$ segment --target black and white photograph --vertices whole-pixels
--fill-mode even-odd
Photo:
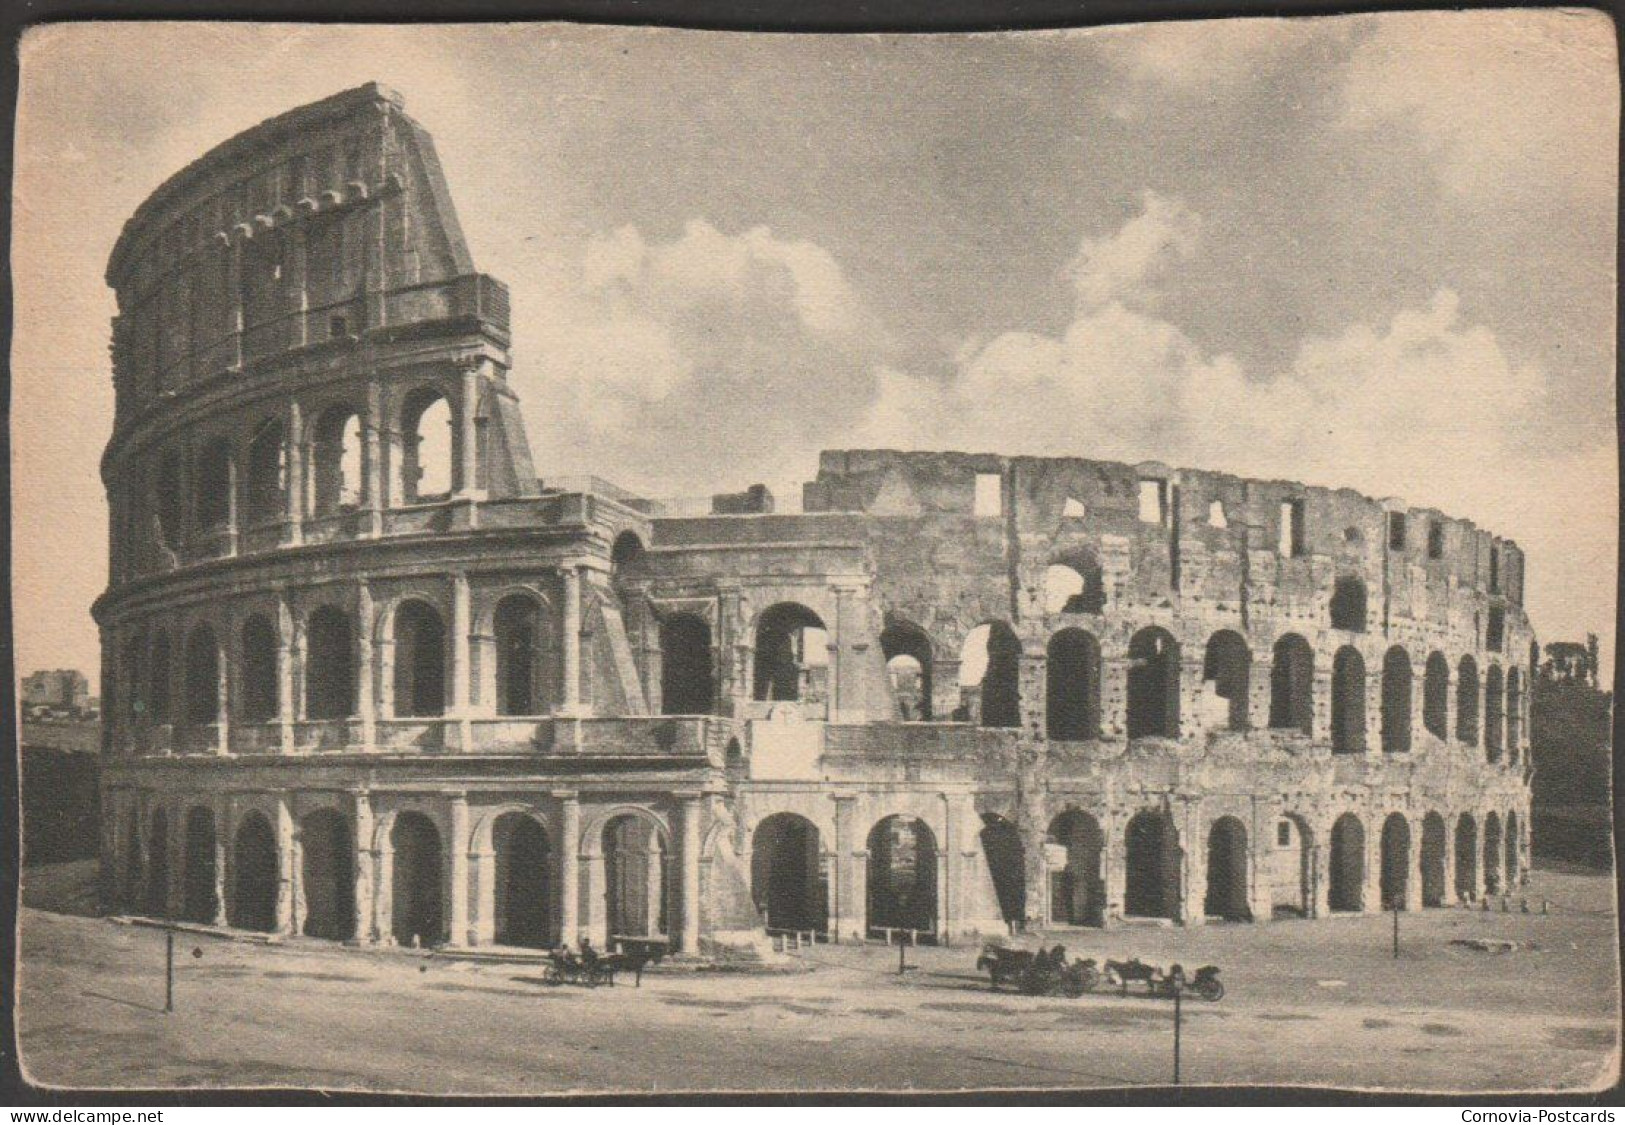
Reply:
[[[1615,325],[1620,81],[1614,20],[1601,10],[1506,8],[924,34],[774,33],[566,23],[51,22],[21,37],[11,193],[11,531],[22,846],[13,1003],[21,1079],[36,1092],[290,1091],[464,1097],[973,1095],[1236,1087],[1472,1097],[1601,1094],[1620,1082],[1621,992],[1611,779],[1619,536]]]

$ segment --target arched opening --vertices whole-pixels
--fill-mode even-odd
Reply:
[[[260,524],[278,519],[283,515],[286,480],[284,434],[280,421],[272,419],[261,424],[251,440],[247,453],[246,514],[248,524]]]
[[[1214,821],[1209,832],[1207,851],[1207,887],[1204,905],[1204,915],[1231,921],[1249,921],[1252,917],[1249,895],[1249,863],[1246,827],[1234,816],[1224,816]]]
[[[798,603],[781,603],[764,610],[757,623],[754,677],[754,698],[759,701],[798,701],[817,702],[826,699],[829,661],[828,636],[823,622],[813,611]]]
[[[1483,876],[1485,893],[1491,895],[1502,892],[1501,871],[1502,849],[1501,824],[1498,814],[1492,811],[1484,817],[1483,842]]]
[[[1504,688],[1503,672],[1499,665],[1491,664],[1485,676],[1485,743],[1487,761],[1495,764],[1501,760],[1503,745],[1503,722]]]
[[[1519,760],[1519,746],[1522,734],[1523,692],[1521,673],[1517,667],[1510,667],[1507,672],[1506,703],[1506,729],[1505,744],[1508,763],[1516,766]]]
[[[355,854],[348,819],[334,810],[318,810],[305,816],[299,825],[302,859],[301,876],[304,899],[303,933],[307,936],[341,941],[355,938]]]
[[[1281,637],[1274,645],[1271,678],[1270,725],[1272,729],[1293,730],[1309,736],[1313,731],[1313,651],[1308,641],[1299,634],[1290,633]]]
[[[1436,812],[1429,812],[1423,819],[1421,858],[1422,898],[1424,907],[1440,907],[1446,904],[1447,827],[1443,818]]]
[[[546,830],[532,815],[514,810],[499,816],[492,826],[492,845],[494,860],[493,936],[496,944],[534,948],[548,948],[554,937],[551,848]]]
[[[999,905],[1001,918],[1008,923],[1024,922],[1026,907],[1026,882],[1025,859],[1020,834],[1013,823],[995,814],[984,814],[979,840]]]
[[[151,643],[144,631],[137,631],[126,640],[120,670],[121,680],[127,687],[121,699],[126,719],[132,724],[139,724],[147,719],[150,706],[147,679],[150,674],[148,655]]]
[[[1081,741],[1098,738],[1100,733],[1101,658],[1099,643],[1092,634],[1076,627],[1058,631],[1048,642],[1046,680],[1046,731],[1049,739]]]
[[[307,622],[305,691],[307,719],[326,720],[346,718],[354,714],[357,670],[350,616],[333,606],[321,606],[312,612]]]
[[[933,940],[937,927],[937,848],[934,834],[924,821],[906,815],[893,815],[880,820],[871,830],[867,839],[869,855],[867,863],[867,930],[904,929],[917,931]]]
[[[1425,666],[1423,712],[1424,728],[1437,739],[1446,740],[1448,735],[1449,665],[1443,654],[1435,651],[1428,656]]]
[[[606,918],[611,947],[620,938],[663,935],[668,932],[668,850],[660,830],[649,820],[633,814],[623,814],[609,821],[603,831],[602,843],[606,870]]]
[[[1522,875],[1522,869],[1520,853],[1521,838],[1519,832],[1519,822],[1515,812],[1509,811],[1506,816],[1505,831],[1505,880],[1506,890],[1510,892],[1519,885]]]
[[[408,601],[397,609],[394,624],[395,659],[394,676],[394,710],[397,715],[409,717],[428,717],[442,715],[445,705],[445,630],[439,614],[427,604],[419,601]]]
[[[1367,591],[1363,580],[1350,574],[1336,578],[1329,607],[1332,629],[1364,633],[1367,623]]]
[[[1213,709],[1208,718],[1208,726],[1222,726],[1232,730],[1245,730],[1250,727],[1249,706],[1251,667],[1251,653],[1242,635],[1230,630],[1221,630],[1213,634],[1207,643],[1204,658],[1204,685],[1211,685],[1214,698],[1206,700]]]
[[[1389,909],[1406,909],[1411,861],[1409,823],[1401,813],[1392,813],[1384,821],[1380,843],[1380,893],[1382,907]]]
[[[1315,879],[1312,834],[1306,821],[1289,813],[1276,821],[1273,845],[1269,854],[1272,915],[1283,916],[1309,917],[1313,907]]]
[[[1333,666],[1331,719],[1333,751],[1339,754],[1355,754],[1364,753],[1366,746],[1365,701],[1365,670],[1363,657],[1353,646],[1343,646],[1335,653]]]
[[[1102,568],[1096,559],[1089,553],[1078,553],[1056,561],[1045,570],[1045,608],[1047,613],[1098,614],[1103,612],[1106,599]]]
[[[496,661],[496,711],[502,716],[531,716],[545,714],[548,708],[543,697],[541,647],[542,614],[538,601],[528,594],[516,593],[503,598],[498,604],[493,615],[493,637]]]
[[[1381,739],[1383,751],[1387,753],[1408,752],[1411,748],[1412,669],[1409,655],[1401,646],[1393,646],[1385,653],[1382,677]]]
[[[231,443],[227,438],[217,438],[200,445],[194,461],[192,487],[194,520],[197,528],[205,531],[225,526],[230,519],[232,490],[234,486]]]
[[[776,813],[765,818],[756,828],[752,838],[752,898],[759,916],[770,931],[826,933],[828,929],[827,883],[821,838],[818,828],[808,819],[792,813]]]
[[[1127,734],[1129,739],[1148,737],[1178,738],[1180,727],[1179,693],[1180,681],[1180,646],[1170,633],[1157,627],[1139,630],[1132,638],[1128,649]]]
[[[132,812],[128,821],[123,862],[123,878],[121,902],[128,909],[139,912],[144,906],[144,900],[140,898],[145,872],[145,862],[140,817],[138,813]]]
[[[897,717],[903,721],[930,721],[933,717],[933,647],[928,636],[919,626],[889,616],[880,638]]]
[[[961,648],[961,692],[963,717],[978,721],[983,727],[1013,727],[1019,725],[1019,671],[1020,643],[1010,626],[1001,620],[977,626],[968,633]]]
[[[425,947],[440,944],[446,937],[443,904],[441,835],[431,819],[421,812],[407,811],[397,814],[390,833],[392,856],[391,898],[392,908],[391,933],[396,944],[411,947]]]
[[[277,641],[273,627],[264,615],[256,614],[244,621],[240,638],[242,658],[241,690],[239,700],[239,718],[250,723],[268,722],[276,717],[278,709]]]
[[[1105,914],[1105,889],[1102,875],[1103,833],[1095,818],[1082,810],[1070,809],[1056,817],[1049,827],[1048,842],[1066,848],[1066,865],[1050,872],[1051,918],[1055,923],[1084,926],[1103,926]]]
[[[186,696],[186,718],[190,724],[199,726],[217,723],[220,713],[220,651],[213,631],[208,625],[199,625],[192,630],[187,639],[185,684]]]
[[[166,811],[161,807],[154,810],[151,816],[149,828],[146,897],[146,913],[151,916],[168,918],[169,914],[169,852],[170,842]]]
[[[1458,667],[1457,710],[1456,736],[1458,741],[1468,745],[1477,745],[1479,738],[1479,679],[1476,661],[1470,656],[1463,656]]]
[[[1472,815],[1463,813],[1458,820],[1455,835],[1456,886],[1459,899],[1470,900],[1475,896],[1477,882],[1477,825]]]
[[[194,807],[188,812],[185,824],[182,912],[184,920],[210,925],[216,921],[218,908],[217,881],[216,831],[212,811],[203,807]]]
[[[313,447],[314,504],[316,516],[329,516],[359,508],[362,492],[362,437],[360,416],[350,406],[335,406],[322,414],[315,428]]]
[[[1366,865],[1364,828],[1358,817],[1351,813],[1344,813],[1334,824],[1331,836],[1328,906],[1333,912],[1358,912],[1362,910]]]
[[[1181,894],[1181,859],[1177,833],[1170,818],[1162,812],[1142,811],[1130,820],[1125,831],[1125,861],[1126,873],[1124,913],[1129,916],[1177,919]]]
[[[401,493],[406,504],[432,503],[448,498],[452,490],[453,415],[448,400],[437,390],[423,389],[408,397],[402,412],[401,437]]]
[[[710,624],[696,614],[679,613],[666,616],[660,624],[662,712],[669,715],[698,715],[711,713],[715,705],[715,676]]]
[[[634,565],[644,556],[645,546],[642,540],[635,532],[628,530],[619,534],[613,542],[611,550],[611,559],[612,571],[617,575],[626,568]]]
[[[161,629],[154,634],[151,645],[146,700],[152,721],[160,724],[169,723],[172,717],[171,694],[171,645],[169,635]]]
[[[158,463],[153,484],[153,491],[156,507],[157,530],[162,546],[172,550],[179,549],[184,536],[185,506],[180,456],[172,451],[163,454]]]
[[[275,836],[270,824],[262,814],[250,810],[243,818],[235,834],[232,856],[233,879],[228,912],[230,925],[239,929],[270,933],[276,928],[279,881],[279,858]]]

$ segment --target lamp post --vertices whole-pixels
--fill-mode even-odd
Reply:
[[[1173,1083],[1176,1087],[1181,1084],[1181,1043],[1182,1021],[1182,995],[1186,982],[1182,966],[1176,964],[1172,967],[1168,979],[1169,986],[1172,990],[1174,1004]]]

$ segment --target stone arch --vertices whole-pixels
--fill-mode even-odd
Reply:
[[[1305,735],[1313,734],[1313,676],[1314,654],[1309,642],[1299,634],[1287,633],[1277,640],[1273,650],[1271,680],[1270,725],[1272,729],[1294,730]]]
[[[213,810],[203,806],[194,806],[188,811],[185,822],[183,861],[182,913],[184,920],[211,925],[217,920],[219,906],[217,886],[217,837]]]
[[[278,715],[278,641],[275,630],[265,614],[255,613],[246,618],[240,630],[241,672],[238,716],[243,722],[258,723],[271,721]]]
[[[185,717],[189,724],[197,726],[214,724],[219,721],[221,706],[221,671],[222,667],[220,647],[213,628],[206,623],[199,623],[189,632],[186,647],[185,679],[186,703]]]
[[[511,809],[487,819],[493,870],[492,903],[493,938],[496,944],[545,949],[553,942],[558,925],[553,916],[553,857],[550,837],[541,819],[530,811]]]
[[[1127,735],[1129,739],[1148,737],[1178,738],[1180,731],[1180,644],[1167,630],[1155,626],[1142,629],[1133,635],[1128,650]]]
[[[1500,664],[1491,663],[1485,676],[1485,712],[1484,733],[1486,758],[1489,763],[1497,763],[1501,760],[1503,751],[1503,732],[1504,680]]]
[[[161,455],[155,469],[152,490],[154,494],[158,546],[173,551],[180,549],[185,532],[186,503],[182,477],[181,459],[178,452],[170,449]]]
[[[1232,921],[1249,921],[1252,917],[1250,898],[1250,859],[1246,827],[1239,818],[1227,815],[1217,818],[1210,826],[1207,844],[1207,885],[1204,907],[1204,915]]]
[[[913,720],[930,721],[933,716],[934,647],[928,634],[917,624],[892,614],[887,614],[880,642],[897,717],[905,721]]]
[[[393,636],[395,647],[394,676],[394,714],[406,717],[431,717],[443,714],[446,703],[447,675],[446,630],[439,612],[427,602],[413,598],[403,601],[393,614]]]
[[[1366,848],[1364,827],[1358,816],[1351,811],[1339,817],[1333,826],[1330,838],[1329,886],[1328,905],[1332,912],[1361,912],[1364,906],[1364,889],[1366,873]]]
[[[1102,567],[1092,551],[1074,550],[1054,559],[1045,571],[1045,609],[1047,613],[1087,614],[1096,615],[1105,611],[1106,593]]]
[[[316,607],[309,615],[306,625],[305,711],[308,719],[327,720],[346,718],[354,714],[358,673],[354,639],[354,629],[350,615],[330,604]]]
[[[235,468],[231,439],[221,436],[207,440],[199,446],[193,462],[192,489],[194,525],[198,530],[207,531],[225,526],[231,518]]]
[[[1245,639],[1234,630],[1220,630],[1210,636],[1205,650],[1203,678],[1205,683],[1212,683],[1215,696],[1225,701],[1223,725],[1232,730],[1247,730],[1250,726],[1249,706],[1252,656]]]
[[[1366,747],[1365,701],[1366,697],[1364,658],[1354,646],[1344,645],[1334,655],[1332,683],[1331,718],[1333,752],[1337,754],[1363,754]]]
[[[1382,677],[1381,741],[1384,753],[1410,752],[1411,746],[1412,666],[1408,652],[1401,646],[1395,645],[1388,649],[1384,657]]]
[[[1367,625],[1367,590],[1362,578],[1352,575],[1341,575],[1335,580],[1333,593],[1329,605],[1330,622],[1333,629],[1355,632],[1365,632]]]
[[[1064,868],[1050,871],[1051,919],[1057,923],[1073,925],[1103,926],[1105,918],[1105,887],[1102,872],[1102,861],[1105,844],[1104,835],[1098,822],[1091,814],[1079,809],[1068,809],[1056,816],[1049,825],[1048,842],[1066,847],[1067,859]]]
[[[1129,820],[1125,829],[1125,891],[1123,909],[1126,916],[1157,917],[1177,920],[1183,889],[1181,854],[1177,831],[1170,816],[1162,810],[1143,810]]]
[[[625,569],[636,565],[643,557],[646,549],[643,540],[634,530],[624,530],[616,537],[612,545],[610,558],[613,575],[620,576]]]
[[[867,928],[871,931],[886,929],[908,929],[934,935],[937,929],[937,847],[935,834],[923,819],[903,814],[885,816],[873,826],[867,836]]]
[[[1006,621],[996,620],[980,624],[967,634],[961,648],[961,694],[974,682],[978,687],[977,693],[980,726],[1005,728],[1018,726],[1020,721],[1019,669],[1021,645],[1014,631]],[[981,677],[975,677],[979,666],[982,670]]]
[[[1423,819],[1421,855],[1422,901],[1424,907],[1438,907],[1446,905],[1446,878],[1448,855],[1448,832],[1444,818],[1436,811],[1429,811]]]
[[[716,682],[711,625],[699,615],[685,612],[666,615],[660,623],[662,713],[670,715],[688,715],[709,714],[715,710]]]
[[[1448,661],[1442,653],[1435,651],[1429,654],[1425,664],[1423,700],[1423,723],[1426,731],[1442,741],[1449,738],[1448,721],[1449,683],[1450,671]]]
[[[352,405],[340,404],[329,407],[318,417],[314,430],[312,446],[315,515],[322,517],[330,516],[358,508],[362,497],[363,438],[361,416]]]
[[[544,615],[542,603],[529,591],[507,593],[496,603],[492,615],[492,634],[495,652],[495,712],[504,716],[531,716],[545,714],[549,708],[545,698]]]
[[[170,839],[167,810],[161,805],[154,808],[149,819],[147,839],[148,852],[145,911],[150,916],[167,918],[170,914],[169,905],[170,873],[169,869]]]
[[[1505,889],[1509,892],[1519,885],[1522,874],[1521,865],[1519,823],[1516,811],[1508,810],[1505,820],[1505,862],[1504,866],[1505,882]]]
[[[228,914],[230,925],[235,928],[260,932],[272,932],[276,929],[280,871],[280,859],[275,835],[269,822],[262,813],[252,810],[244,814],[237,826],[234,838],[231,869],[233,874]]]
[[[1277,820],[1268,862],[1272,915],[1285,915],[1307,918],[1314,912],[1315,883],[1313,831],[1307,819],[1295,813],[1285,812]]]
[[[979,841],[999,906],[1001,916],[1007,923],[1018,924],[1025,920],[1027,896],[1025,855],[1020,835],[1013,822],[996,814],[983,814],[983,826],[979,834]]]
[[[401,465],[401,494],[406,504],[434,503],[448,498],[454,487],[453,454],[456,445],[453,433],[454,415],[449,397],[436,386],[418,387],[404,398],[400,415]]]
[[[1458,818],[1455,835],[1455,870],[1458,898],[1469,900],[1476,896],[1478,866],[1477,843],[1477,824],[1471,813],[1464,813]]]
[[[642,937],[669,934],[670,861],[672,853],[664,826],[645,810],[621,809],[602,818],[599,836],[604,872],[606,937],[612,947],[618,937]]]
[[[1385,909],[1407,909],[1411,860],[1411,832],[1409,822],[1402,813],[1394,812],[1385,819],[1380,836],[1380,875],[1379,888],[1381,904]]]
[[[250,525],[269,523],[281,518],[285,510],[286,469],[283,425],[279,419],[271,418],[263,421],[254,432],[248,447],[245,489],[245,506],[246,522]]]
[[[443,880],[444,852],[440,830],[430,816],[418,810],[404,810],[394,815],[389,827],[391,857],[391,935],[395,943],[403,946],[426,947],[442,943],[448,935]]]
[[[149,716],[153,722],[163,724],[171,722],[173,717],[172,692],[172,644],[167,630],[160,628],[153,633],[150,650],[146,701]]]
[[[1066,628],[1051,636],[1047,649],[1046,688],[1046,732],[1049,739],[1082,741],[1098,738],[1100,734],[1101,704],[1101,652],[1099,643],[1091,633],[1077,628]]]
[[[799,603],[780,602],[763,611],[756,621],[755,636],[754,698],[758,701],[810,701],[826,697],[828,685],[820,680],[827,679],[829,658],[827,630],[823,620],[809,608]]]
[[[1483,829],[1483,884],[1486,895],[1492,895],[1503,892],[1501,876],[1502,843],[1500,816],[1494,811],[1485,813]]]
[[[828,879],[820,830],[810,819],[791,812],[775,812],[757,822],[752,834],[751,867],[751,896],[757,912],[768,930],[825,933],[829,928]]]
[[[342,941],[355,938],[355,879],[356,857],[349,818],[334,809],[320,809],[308,813],[300,822],[301,881],[304,897],[303,935]]]
[[[1477,663],[1471,655],[1463,655],[1458,666],[1456,737],[1458,741],[1470,745],[1477,745],[1479,738],[1479,677]]]

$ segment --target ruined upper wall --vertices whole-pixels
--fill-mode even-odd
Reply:
[[[221,144],[165,182],[129,219],[110,257],[106,280],[117,292],[113,353],[120,414],[204,380],[296,348],[358,338],[377,328],[457,317],[478,319],[498,329],[506,341],[508,296],[500,284],[476,274],[428,133],[404,113],[398,95],[371,83],[277,116]]]

